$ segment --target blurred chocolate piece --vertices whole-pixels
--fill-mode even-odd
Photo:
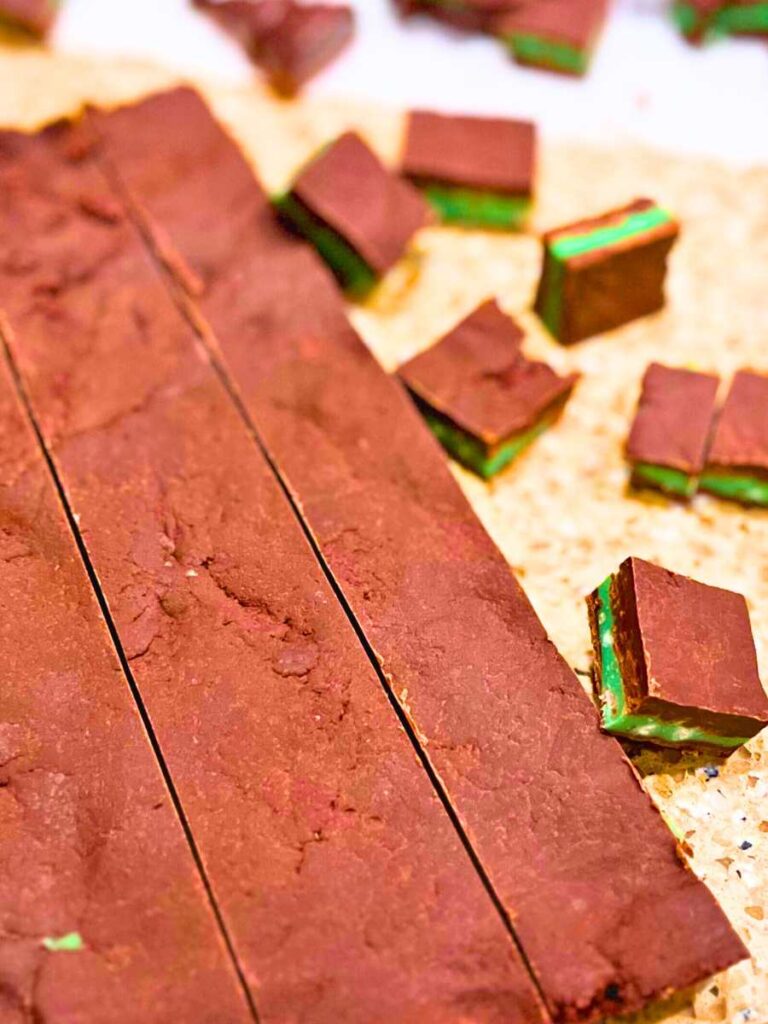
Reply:
[[[700,488],[722,497],[748,504],[768,506],[768,377],[744,370],[736,374],[718,420],[708,456],[706,469],[700,480]]]
[[[395,6],[404,18],[418,13],[428,15],[455,28],[470,31],[493,32],[496,17],[520,7],[521,0],[395,0]]]
[[[608,13],[609,0],[525,0],[513,10],[497,16],[494,21],[494,31],[505,43],[518,63],[541,67],[567,74],[582,75],[588,70],[592,55]]]
[[[58,0],[0,0],[0,24],[5,24],[39,38],[44,38],[50,30],[57,15],[59,4]]]

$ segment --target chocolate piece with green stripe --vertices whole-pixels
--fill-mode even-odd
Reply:
[[[768,724],[768,699],[760,682],[747,605],[742,595],[700,583],[631,556],[587,598],[595,659],[594,673],[604,731],[663,746],[712,748],[727,751],[740,746]]]
[[[704,468],[707,446],[715,418],[715,407],[719,377],[653,363],[645,371],[638,407],[627,442],[627,457],[632,466],[632,484],[638,487],[651,487],[679,497],[689,497],[696,492],[698,477]]]
[[[624,207],[552,230],[543,236],[544,262],[535,304],[536,311],[553,336],[566,345],[618,327],[637,318],[657,311],[663,307],[668,255],[679,233],[679,225],[668,212],[649,199],[639,199]]]
[[[700,488],[722,497],[750,505],[768,506],[768,376],[744,370],[736,374],[718,420],[707,460],[706,468],[701,477]]]
[[[557,419],[577,379],[575,373],[561,378],[545,363],[527,360],[519,351],[523,333],[514,321],[503,313],[494,300],[483,304],[436,344],[401,367],[398,373],[416,400],[430,427],[445,448],[455,459],[485,478],[489,478],[505,467]]]
[[[387,170],[358,135],[348,132],[326,147],[301,170],[288,192],[273,201],[284,222],[314,245],[344,288],[355,298],[364,297],[382,275],[390,269],[405,252],[415,232],[430,220],[429,208],[415,188]]]
[[[495,20],[495,32],[507,46],[518,63],[541,67],[566,74],[581,75],[586,73],[608,12],[608,0],[523,0],[515,10],[501,15]]]
[[[768,34],[768,2],[764,0],[679,0],[672,5],[671,11],[673,19],[682,33],[692,42],[699,42],[732,35],[761,36]]]
[[[395,0],[395,5],[404,18],[414,14],[425,14],[454,28],[468,31],[483,32],[492,32],[495,18],[500,14],[520,6],[521,0]]]
[[[510,119],[444,115],[426,111],[415,111],[410,114],[402,163],[402,173],[423,189],[425,195],[443,222],[473,227],[500,229],[517,229],[523,226],[532,203],[536,131],[533,122]]]

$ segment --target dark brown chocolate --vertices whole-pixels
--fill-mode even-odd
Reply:
[[[487,32],[492,30],[495,18],[502,14],[519,6],[521,0],[395,0],[395,5],[404,17],[419,13],[429,15],[435,19],[462,30]]]
[[[166,1020],[210,1024],[213,1004],[217,1021],[245,1024],[252,1019],[174,808],[112,644],[33,432],[18,402],[5,359],[0,352],[0,823],[0,1018],[3,1024],[97,1022],[120,1024]],[[10,246],[3,230],[2,278],[15,251],[17,273],[23,274],[21,250]],[[4,179],[0,200],[2,219],[13,208]]]
[[[533,190],[536,132],[533,122],[502,118],[449,116],[425,111],[414,111],[409,115],[402,170],[405,175],[420,183],[436,182],[473,189],[490,190],[513,195],[530,196]]]
[[[560,657],[503,557],[490,540],[448,470],[441,450],[400,387],[382,369],[349,324],[332,276],[306,246],[280,233],[263,194],[238,150],[192,91],[176,90],[97,118],[108,159],[129,191],[160,256],[178,271],[182,288],[193,275],[202,285],[188,309],[225,359],[228,371],[388,680],[392,695],[409,718],[520,940],[554,1017],[560,1021],[597,1020],[611,1012],[633,1009],[703,978],[744,957],[745,951],[710,892],[680,860],[675,842],[614,739],[599,733],[596,711],[574,674]]]
[[[119,636],[155,728],[263,1024],[311,1019],[312,1024],[455,1024],[546,1023],[545,1013],[503,921],[489,898],[271,471],[133,229],[122,220],[120,206],[89,162],[67,163],[66,154],[80,151],[62,128],[39,137],[6,139],[0,193],[6,203],[8,260],[0,274],[0,306],[12,327],[11,347],[116,623]],[[208,1008],[216,1021],[227,1021],[211,987]],[[211,235],[208,257],[220,254]]]
[[[58,0],[0,0],[0,23],[4,22],[22,29],[30,34],[41,38],[45,37],[51,28],[57,15],[59,5]]]
[[[502,312],[495,301],[488,301],[479,307],[437,343],[401,367],[398,372],[410,391],[429,407],[491,448],[516,434],[532,427],[547,410],[566,399],[577,379],[575,373],[561,379],[546,363],[531,361],[522,356],[519,348],[524,334],[513,319]]]
[[[698,475],[704,467],[707,446],[715,418],[715,407],[719,378],[712,375],[651,363],[645,372],[637,410],[627,442],[627,456],[632,461],[672,468],[692,476]]]
[[[726,472],[731,470],[746,471],[760,477],[768,478],[768,376],[742,370],[735,375],[725,402],[719,415],[707,458],[707,468],[715,471]]]

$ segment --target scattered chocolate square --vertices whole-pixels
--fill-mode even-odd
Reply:
[[[768,377],[743,369],[735,375],[727,398],[719,415],[706,462],[706,467],[700,479],[700,489],[740,503],[768,506]]]
[[[635,557],[630,557],[587,598],[594,653],[594,674],[604,731],[664,746],[716,748],[725,751],[740,746],[768,724],[768,699],[761,685],[746,601],[742,595],[697,582]]]
[[[588,69],[596,45],[608,13],[609,0],[523,0],[511,10],[495,17],[494,32],[507,46],[518,63],[545,68],[566,74],[583,75]]]

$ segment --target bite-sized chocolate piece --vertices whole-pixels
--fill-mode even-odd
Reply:
[[[670,214],[649,199],[639,199],[624,207],[549,231],[543,236],[544,261],[535,304],[536,312],[554,337],[566,345],[604,332],[661,309],[665,303],[664,290],[668,255],[679,233],[679,226]]]
[[[596,45],[608,13],[609,0],[524,0],[517,8],[496,18],[494,26],[495,33],[509,48],[516,61],[522,64],[541,67],[567,74],[582,75],[587,71]]]
[[[511,317],[505,316],[494,300],[483,304],[433,346],[400,367],[398,373],[414,397],[432,431],[451,455],[484,478],[489,478],[503,469],[557,419],[577,379],[576,374],[561,378],[546,363],[527,360],[519,350],[523,333]]]
[[[651,487],[676,496],[689,497],[696,492],[699,476],[704,468],[707,446],[715,419],[715,408],[719,378],[712,375],[651,363],[645,372],[637,410],[627,442],[627,457],[632,465],[632,483],[639,487]]]
[[[275,477],[133,228],[122,219],[120,205],[86,158],[72,164],[61,153],[82,153],[63,128],[39,137],[13,137],[0,187],[7,215],[0,237],[6,259],[0,272],[0,306],[11,327],[10,345],[45,439],[78,523],[172,777],[263,1024],[304,1020],[319,1024],[520,1022],[546,1024],[546,1014],[506,927],[465,852]],[[206,1023],[229,1020],[210,989]],[[216,257],[217,238],[211,234],[205,249]],[[277,238],[285,236],[262,203]],[[138,1018],[167,1024],[168,1016]]]
[[[746,600],[742,595],[700,583],[638,558],[630,557],[587,598],[595,659],[595,675],[604,730],[636,740],[667,746],[729,750],[742,745],[768,724],[768,697],[761,686]]]
[[[768,32],[768,2],[764,0],[677,0],[672,6],[672,15],[681,32],[690,40],[694,42],[730,35],[765,36]]]
[[[349,293],[357,297],[363,297],[404,253],[412,237],[429,219],[428,207],[416,189],[387,170],[357,134],[348,132],[326,147],[301,170],[287,193],[274,201],[282,218],[301,235],[311,242]]]
[[[312,252],[278,229],[263,193],[235,145],[190,90],[176,90],[98,117],[105,147],[162,259],[174,270],[181,288],[200,283],[184,304],[218,352],[362,631],[381,665],[392,696],[409,719],[520,941],[554,1018],[560,1021],[596,1020],[619,1010],[628,1011],[703,978],[747,955],[708,889],[680,862],[675,842],[613,738],[601,734],[593,705],[551,642],[507,564],[482,527],[450,473],[439,447],[398,383],[385,373],[350,325],[331,277]]]
[[[708,455],[706,468],[700,479],[700,488],[722,497],[748,504],[768,506],[768,377],[749,371],[740,371],[735,375],[729,393],[718,418]]]
[[[706,36],[717,13],[726,6],[727,0],[674,0],[670,8],[673,19],[682,33],[689,41],[700,42]]]
[[[496,17],[520,6],[521,0],[395,0],[395,6],[404,17],[419,13],[426,14],[453,27],[469,31],[492,32]]]
[[[39,38],[43,38],[47,35],[53,24],[59,8],[59,0],[0,0],[0,25],[5,24],[21,30]]]
[[[425,111],[414,111],[409,116],[401,171],[422,188],[426,197],[444,222],[481,227],[506,229],[522,227],[528,215],[532,201],[536,135],[533,122],[510,119],[444,115]]]
[[[340,4],[298,3],[293,0],[195,0],[195,5],[210,15],[241,43],[251,57],[266,73],[273,88],[285,95],[293,95],[310,79],[332,62],[351,43],[354,33],[354,12],[349,6]]]
[[[125,676],[122,672],[52,480],[0,352],[0,823],[0,1019],[4,1024],[93,1022],[210,1024],[213,1004],[219,1021],[248,1024],[252,1018]],[[13,259],[20,267],[23,254],[3,237],[4,275]],[[0,211],[7,212],[5,181],[0,196]]]

